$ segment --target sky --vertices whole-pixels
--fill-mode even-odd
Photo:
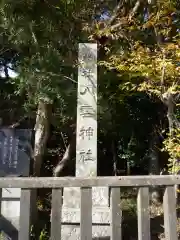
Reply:
[[[19,75],[10,69],[8,69],[9,76],[12,78],[18,77],[16,76]],[[5,76],[4,71],[1,70],[0,72],[0,76],[4,78]]]

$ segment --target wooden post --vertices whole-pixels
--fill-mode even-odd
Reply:
[[[52,192],[52,208],[51,215],[52,213],[51,220],[51,240],[60,240],[61,238],[61,222],[62,204],[62,189],[53,189]]]
[[[0,218],[1,216],[1,209],[2,197],[2,188],[0,188]],[[0,235],[2,233],[0,230]]]
[[[175,190],[174,186],[167,186],[165,190],[163,199],[164,215],[164,216],[165,236],[166,240],[177,240],[177,222],[176,209],[176,205]]]
[[[150,224],[149,207],[149,188],[147,187],[140,187],[138,192],[137,203],[138,222],[138,240],[150,240]]]
[[[90,188],[81,188],[81,211],[80,226],[81,240],[92,240],[92,189]]]
[[[2,188],[0,188],[0,217],[1,215],[1,209],[2,197]]]
[[[20,207],[20,226],[18,240],[28,240],[30,239],[31,221],[31,190],[29,189],[23,189],[21,190]]]
[[[120,188],[111,188],[111,232],[111,240],[121,240],[122,238],[121,228],[122,222],[122,212],[120,206],[120,200],[121,202],[120,195]]]

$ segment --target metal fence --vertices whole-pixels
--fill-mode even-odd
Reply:
[[[44,188],[52,188],[52,202],[51,209],[52,207],[51,226],[51,238],[49,239],[57,240],[61,239],[61,230],[62,196],[62,189],[66,187],[81,187],[81,218],[80,222],[81,236],[81,240],[92,240],[92,187],[111,187],[111,202],[110,206],[111,216],[111,240],[118,240],[122,239],[121,227],[122,223],[122,211],[120,205],[120,190],[124,187],[134,187],[138,188],[137,201],[138,234],[138,240],[150,240],[150,224],[149,201],[149,187],[154,186],[164,186],[163,206],[164,210],[164,217],[165,239],[168,240],[177,240],[177,232],[176,228],[177,224],[175,191],[174,185],[180,184],[180,177],[167,175],[168,176],[134,176],[112,177],[81,178],[77,177],[64,178],[0,178],[0,188],[21,188],[20,211],[20,221],[19,240],[30,240],[31,216],[31,205],[33,193],[33,189]]]

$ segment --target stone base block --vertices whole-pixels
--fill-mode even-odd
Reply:
[[[110,238],[111,231],[110,226],[110,209],[107,207],[93,207],[92,212],[92,239],[95,240],[109,240]],[[62,240],[79,240],[80,238],[80,209],[68,208],[63,207],[62,212]]]
[[[80,240],[80,225],[62,225],[62,231],[61,240]],[[93,225],[92,228],[92,240],[110,240],[110,234],[111,236],[110,227],[108,224],[107,226],[103,225]]]
[[[109,207],[93,207],[92,210],[92,223],[95,224],[110,224],[110,211]],[[80,209],[68,208],[63,207],[62,212],[62,222],[65,223],[73,223],[75,224],[80,223]]]

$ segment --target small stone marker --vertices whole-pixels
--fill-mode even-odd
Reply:
[[[76,177],[93,177],[97,176],[97,44],[87,44],[81,43],[79,46],[79,58],[78,81],[78,91],[77,114],[77,127],[76,150]],[[62,214],[62,240],[75,240],[80,239],[80,188],[64,188],[64,196]],[[110,216],[108,204],[108,188],[102,187],[92,189],[92,224],[93,222],[92,233],[92,237],[110,237],[110,229],[109,224],[110,220]],[[103,225],[107,223],[107,227]]]
[[[7,177],[29,176],[30,166],[30,161],[32,157],[32,143],[31,145],[32,137],[32,131],[28,129],[18,129],[2,128],[0,131],[0,177]],[[4,188],[1,192],[1,207],[0,230],[2,237],[3,235],[3,240],[9,239],[12,240],[16,240],[18,237],[19,224],[20,208],[20,204],[21,188]]]
[[[17,129],[4,128],[0,129],[0,177],[15,176],[29,176],[30,160],[32,156],[32,147],[31,143],[32,135],[32,131],[27,129]]]

